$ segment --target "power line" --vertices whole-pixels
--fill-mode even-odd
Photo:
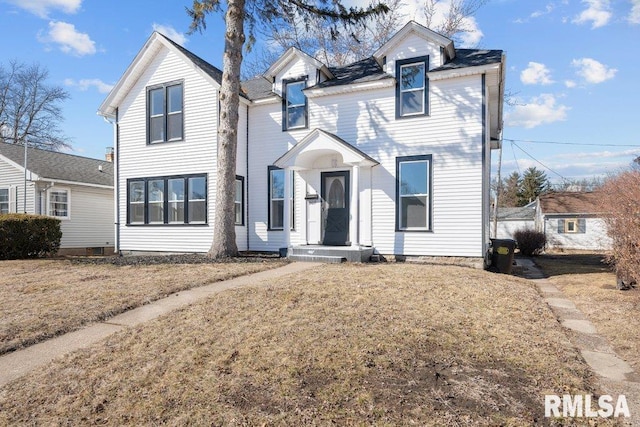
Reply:
[[[512,146],[514,146],[521,150],[523,153],[542,166],[546,169],[558,176],[564,181],[566,181],[566,178],[557,172],[547,166],[535,158],[527,152],[512,141],[511,142]]]
[[[640,145],[624,144],[614,144],[592,143],[577,143],[569,142],[547,141],[520,140],[514,139],[503,138],[503,141],[518,142],[540,144],[548,144],[563,145],[586,146],[614,147],[625,147],[640,148]]]

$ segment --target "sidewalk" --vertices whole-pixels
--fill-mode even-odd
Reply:
[[[225,290],[248,286],[256,286],[271,279],[278,278],[289,274],[298,273],[320,265],[316,263],[297,263],[293,262],[282,267],[235,278],[188,290],[175,293],[164,298],[123,313],[101,322],[91,324],[79,330],[0,356],[0,387],[59,357],[76,350],[88,347],[114,333],[154,319],[172,311],[189,305]]]
[[[563,327],[569,329],[568,337],[572,344],[577,348],[584,359],[598,377],[600,385],[604,393],[616,397],[624,393],[627,400],[631,418],[620,420],[626,425],[640,427],[640,376],[632,369],[630,365],[618,356],[605,338],[597,333],[595,326],[588,319],[558,288],[549,281],[531,259],[518,258],[516,263],[524,269],[523,276],[535,283],[541,295],[554,313]]]

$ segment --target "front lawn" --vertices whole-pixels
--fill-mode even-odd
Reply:
[[[128,331],[119,332],[94,347],[78,351],[0,389],[0,424],[95,425],[350,425],[544,425],[544,394],[596,393],[591,372],[567,340],[561,327],[529,281],[460,267],[386,264],[382,265],[324,265],[300,275],[275,279],[268,286],[231,290]]]
[[[283,265],[281,261],[275,259],[266,261],[189,264],[169,264],[143,265],[150,260],[163,261],[161,257],[149,258],[131,258],[128,262],[140,260],[140,265],[117,266],[109,263],[75,263],[68,260],[0,261],[0,354],[64,333],[77,329],[91,322],[101,320],[161,298],[171,293]]]

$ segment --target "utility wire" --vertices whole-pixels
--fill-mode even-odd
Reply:
[[[587,146],[614,147],[625,147],[640,148],[640,145],[624,144],[614,144],[592,143],[576,143],[568,142],[546,141],[520,140],[514,139],[503,138],[503,141],[509,141],[513,143],[518,142],[530,143],[539,144],[549,144],[564,145]]]
[[[512,146],[514,146],[521,150],[522,152],[533,160],[538,163],[546,169],[558,176],[564,181],[568,180],[563,176],[557,172],[547,166],[535,158],[527,152],[512,141]]]
[[[514,142],[511,140],[512,153],[516,166],[518,170],[518,174],[521,174],[521,172],[517,158],[515,154],[515,150],[513,150]]]

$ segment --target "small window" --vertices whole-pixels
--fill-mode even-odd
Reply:
[[[0,214],[7,214],[9,213],[10,205],[10,200],[9,189],[7,188],[0,188]]]
[[[397,228],[401,231],[425,231],[431,228],[430,208],[431,202],[430,203],[431,193],[430,195],[431,156],[412,156],[397,158],[397,202],[396,210],[397,214]]]
[[[234,202],[235,212],[235,225],[242,226],[244,225],[244,177],[240,176],[236,176],[235,187],[235,198]]]
[[[291,81],[283,80],[283,130],[302,129],[307,127],[307,99],[303,92],[306,86],[306,79],[302,80],[295,80]]]
[[[428,114],[428,81],[426,75],[428,68],[428,57],[422,57],[396,61],[396,118],[424,115]]]
[[[269,228],[275,230],[282,230],[284,226],[284,184],[285,170],[274,167],[269,167]],[[294,209],[293,196],[294,182],[293,173],[291,173],[291,200],[290,204],[291,208],[291,229],[294,229]]]
[[[179,83],[177,84],[169,84],[159,87],[149,88],[148,93],[148,143],[152,144],[161,142],[183,140],[183,85]]]
[[[132,179],[128,181],[128,224],[132,225],[149,224],[155,225],[166,224],[206,224],[207,218],[207,192],[206,175],[190,176],[176,176]]]
[[[577,219],[568,219],[566,220],[565,221],[565,230],[564,228],[565,233],[577,233],[578,231],[578,223]]]
[[[69,219],[69,190],[63,189],[50,189],[48,192],[48,215],[58,218],[65,219]]]

